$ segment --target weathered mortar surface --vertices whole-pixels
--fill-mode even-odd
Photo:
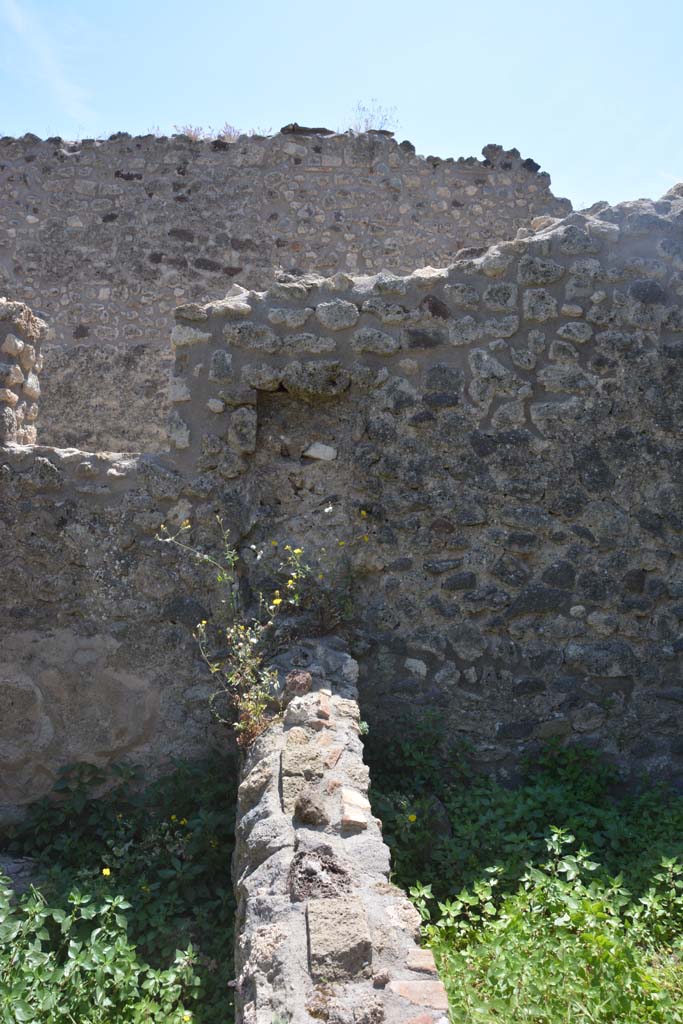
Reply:
[[[321,1020],[343,1024],[376,1024],[419,1020],[421,1024],[444,1020],[448,1002],[429,951],[418,949],[419,917],[403,893],[389,882],[389,853],[367,799],[368,772],[362,760],[356,682],[358,667],[341,641],[329,638],[299,642],[276,661],[287,693],[286,678],[298,694],[287,703],[285,713],[247,751],[238,796],[237,839],[233,871],[238,907],[236,924],[237,1020],[246,1024],[283,1019],[299,1024]]]
[[[270,538],[290,540],[325,563],[343,543],[354,588],[353,609],[364,713],[375,729],[387,728],[398,712],[435,707],[452,733],[473,740],[479,759],[507,772],[521,751],[551,737],[598,746],[625,768],[683,779],[681,655],[683,648],[683,469],[681,375],[683,368],[683,185],[657,202],[641,201],[535,223],[536,233],[461,258],[449,269],[351,279],[345,275],[275,284],[267,294],[236,291],[223,302],[179,307],[173,339],[176,353],[171,434],[179,467],[187,474],[215,474],[258,497],[259,517],[248,539],[270,551]]]
[[[207,524],[205,538],[215,545],[214,509],[224,508],[237,536],[249,528],[251,513],[218,488],[188,495],[182,478],[155,456],[134,456],[8,445],[0,450],[0,562],[3,583],[0,632],[0,818],[12,817],[20,806],[50,791],[60,766],[82,760],[103,766],[127,758],[153,772],[170,767],[178,758],[203,756],[210,744],[226,744],[225,730],[216,726],[208,709],[209,683],[197,656],[192,630],[200,619],[210,615],[216,597],[213,576],[192,560],[179,557],[177,550],[154,539],[162,520],[172,529],[189,514],[198,525],[194,537],[202,540],[201,523]]]
[[[168,368],[166,324],[176,303],[220,297],[232,279],[259,289],[273,283],[275,271],[408,271],[423,264],[447,265],[463,245],[484,245],[512,236],[536,215],[568,213],[570,204],[551,195],[549,177],[517,152],[487,145],[483,160],[419,158],[410,145],[373,132],[360,135],[244,137],[235,142],[194,142],[183,136],[170,138],[115,136],[108,140],[73,143],[33,136],[0,139],[0,292],[22,298],[48,318],[53,333],[45,354],[47,369],[42,409],[42,437],[47,443],[101,450],[162,450]]]

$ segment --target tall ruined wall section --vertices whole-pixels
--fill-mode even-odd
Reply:
[[[217,736],[206,706],[211,684],[197,657],[191,629],[220,610],[212,573],[154,537],[160,525],[192,521],[188,541],[210,552],[220,543],[214,516],[219,512],[239,553],[243,594],[271,593],[284,545],[301,546],[314,569],[312,598],[284,625],[283,644],[296,635],[342,632],[360,666],[360,704],[373,732],[404,727],[422,710],[436,710],[448,733],[472,741],[478,761],[509,775],[523,751],[551,737],[597,746],[624,769],[683,780],[681,657],[683,653],[683,185],[656,203],[643,201],[542,223],[537,232],[458,260],[449,269],[351,278],[345,275],[277,283],[265,294],[236,289],[223,301],[179,306],[171,339],[176,354],[168,455],[125,456],[10,444],[0,449],[0,560],[5,584],[0,622],[0,810],[47,792],[60,764],[81,759],[105,763],[125,757],[151,767],[201,751]]]
[[[459,259],[447,270],[421,269],[408,276],[317,279],[277,284],[267,294],[237,293],[222,302],[177,309],[173,439],[179,464],[226,479],[235,498],[245,488],[258,497],[259,515],[249,539],[269,552],[281,537],[306,549],[321,576],[337,586],[338,610],[354,633],[363,709],[373,729],[404,728],[420,708],[437,709],[450,734],[472,740],[481,760],[507,770],[523,749],[553,737],[606,750],[623,767],[683,776],[681,657],[683,653],[683,398],[683,186],[656,203],[640,202],[548,222],[538,233],[493,247],[480,257]]]
[[[271,138],[244,137],[234,142],[194,142],[183,136],[172,138],[114,136],[109,140],[66,143],[59,139],[0,139],[0,293],[27,302],[48,319],[52,329],[42,405],[42,437],[47,443],[113,450],[164,450],[168,368],[167,323],[174,306],[183,301],[203,301],[223,295],[232,280],[258,289],[272,284],[277,268],[287,272],[406,272],[424,264],[447,265],[462,246],[485,246],[510,237],[540,214],[564,215],[571,206],[550,193],[550,179],[531,161],[493,145],[484,149],[484,160],[416,157],[412,146],[376,132],[359,135],[277,135]]]

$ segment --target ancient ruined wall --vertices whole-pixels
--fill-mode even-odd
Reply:
[[[356,685],[358,667],[337,637],[299,642],[276,661],[287,702],[284,716],[258,738],[247,754],[240,783],[233,876],[238,906],[236,926],[237,1019],[247,1024],[280,1018],[302,1023],[321,1019],[362,1024],[416,1021],[426,1024],[442,1020],[448,1003],[430,951],[418,949],[419,917],[403,892],[389,883],[389,851],[382,840],[380,824],[372,815],[367,797],[368,771],[363,763]]]
[[[462,246],[480,246],[511,237],[537,215],[567,213],[569,204],[552,196],[549,177],[516,152],[488,145],[482,161],[416,157],[412,146],[373,132],[361,135],[277,135],[271,138],[242,138],[235,142],[193,142],[185,137],[168,138],[115,136],[109,140],[66,143],[59,139],[0,139],[0,293],[25,300],[51,322],[42,410],[42,438],[48,443],[98,450],[163,451],[168,363],[167,324],[172,308],[182,301],[220,297],[233,279],[256,288],[271,284],[277,267],[287,271],[409,271],[418,265],[447,265]]]
[[[25,304],[1,299],[0,304],[0,444],[14,443],[25,444],[35,443],[37,434],[35,425],[38,415],[38,400],[40,393],[38,374],[42,368],[41,344],[47,331],[46,324],[34,316]]]
[[[154,538],[160,523],[192,522],[191,543],[217,550],[216,512],[221,514],[239,553],[244,596],[270,591],[285,545],[301,546],[314,570],[311,598],[284,627],[284,637],[343,631],[360,666],[361,705],[373,731],[401,728],[401,716],[435,709],[450,734],[472,741],[479,761],[509,775],[522,751],[550,737],[597,746],[625,769],[681,779],[683,467],[681,377],[683,370],[683,189],[679,186],[657,203],[639,202],[540,224],[538,232],[457,261],[449,270],[280,282],[265,294],[237,290],[224,301],[179,306],[172,338],[176,356],[168,456],[117,456],[9,444],[0,453],[0,562],[3,572],[0,805],[20,804],[50,789],[57,766],[83,757],[103,763],[125,756],[151,767],[176,754],[200,752],[213,734],[206,701],[210,689],[191,638],[192,627],[218,607],[213,575]]]
[[[212,574],[154,538],[162,521],[172,529],[190,513],[196,525],[194,538],[216,544],[214,508],[227,509],[228,519],[248,531],[251,511],[206,486],[201,501],[188,493],[180,476],[154,456],[124,457],[42,447],[0,446],[0,566],[3,572],[0,629],[0,820],[12,816],[17,807],[51,791],[59,766],[84,760],[103,766],[126,758],[156,772],[184,757],[202,756],[210,743],[228,744],[231,734],[214,723],[207,704],[211,688],[197,656],[192,630],[199,620],[210,615],[217,600]]]
[[[250,540],[275,554],[284,540],[305,548],[321,577],[337,581],[337,613],[351,631],[361,666],[361,701],[373,729],[393,728],[403,712],[411,719],[420,708],[437,709],[450,732],[474,742],[479,759],[507,771],[522,750],[551,737],[591,744],[611,754],[622,767],[682,777],[681,714],[683,475],[681,376],[683,369],[683,188],[679,185],[658,203],[639,202],[540,224],[538,232],[494,247],[479,257],[460,258],[449,270],[421,269],[409,276],[337,277],[277,284],[265,295],[237,291],[223,302],[179,307],[173,341],[177,352],[171,437],[183,471],[220,476],[237,496],[247,486],[260,506]]]

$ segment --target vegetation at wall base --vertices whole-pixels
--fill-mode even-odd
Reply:
[[[157,1024],[222,1024],[232,1018],[233,897],[230,876],[237,769],[233,760],[216,754],[202,764],[180,764],[172,774],[142,789],[136,788],[133,773],[125,768],[114,769],[115,785],[99,798],[92,795],[112,780],[88,764],[64,770],[57,785],[58,799],[40,800],[2,845],[13,854],[35,858],[39,884],[16,900],[6,879],[0,879],[0,1024],[35,1021],[40,1024]]]
[[[409,892],[422,917],[425,941],[431,946],[449,996],[452,1018],[484,1024],[676,1024],[683,1021],[683,796],[648,783],[624,792],[614,771],[589,749],[550,746],[525,763],[520,782],[511,789],[469,767],[466,756],[448,744],[439,721],[429,716],[381,743],[371,730],[367,748],[373,781],[372,808],[383,820],[385,837],[391,846],[395,881]]]

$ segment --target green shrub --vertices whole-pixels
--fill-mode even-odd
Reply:
[[[431,893],[419,885],[410,891],[423,916],[425,935],[436,956],[447,991],[452,1015],[483,1023],[528,1024],[680,1024],[683,1020],[683,937],[683,867],[676,861],[665,861],[644,897],[634,900],[619,876],[607,881],[589,877],[598,867],[583,847],[571,854],[574,836],[555,829],[546,844],[551,857],[538,868],[528,864],[516,891],[496,901],[497,870],[490,869],[486,877],[430,911]]]
[[[229,758],[216,756],[201,764],[180,765],[174,773],[140,791],[129,770],[116,770],[113,780],[89,764],[63,770],[57,785],[57,797],[39,801],[8,841],[10,852],[36,858],[41,890],[2,915],[3,923],[22,921],[26,936],[38,936],[48,957],[44,986],[56,981],[69,945],[59,931],[60,921],[72,921],[70,936],[80,938],[86,922],[94,922],[82,941],[95,943],[97,957],[106,955],[117,982],[116,1013],[99,1006],[90,968],[79,964],[72,984],[82,1002],[78,1012],[62,1019],[80,1023],[175,1020],[172,996],[184,1013],[190,1013],[193,1024],[216,1024],[231,1019],[231,994],[234,903],[229,872],[233,840],[236,766]],[[12,985],[29,985],[30,963],[9,966],[10,949],[0,942],[0,992],[3,996],[4,972],[13,971]],[[29,987],[28,1005],[36,1010],[36,1021],[62,1021],[61,1016],[38,1016],[38,993]],[[115,786],[97,799],[92,795],[113,782]],[[163,1007],[154,1017],[153,998]],[[38,926],[40,914],[47,914],[47,924]],[[181,984],[182,1000],[172,992]],[[178,961],[177,949],[189,950]]]
[[[371,731],[367,747],[373,780],[372,801],[390,845],[395,880],[409,891],[423,918],[425,938],[433,950],[448,992],[452,1019],[491,1024],[681,1024],[683,1016],[683,798],[661,787],[645,786],[624,795],[613,770],[591,750],[550,747],[524,765],[520,783],[512,789],[470,769],[465,753],[452,748],[436,715],[396,730],[394,737],[380,744]]]

